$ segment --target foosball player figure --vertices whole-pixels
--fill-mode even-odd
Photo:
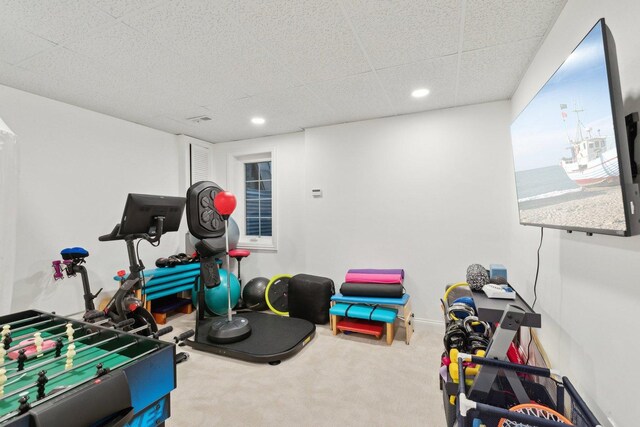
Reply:
[[[4,340],[5,336],[10,333],[10,330],[11,326],[7,324],[2,327],[2,331],[0,333],[1,340]]]
[[[6,354],[6,351],[3,346],[0,346],[0,367],[3,366],[4,366]]]
[[[67,323],[66,328],[66,332],[68,340],[69,343],[73,342],[74,338],[74,331],[72,323]]]
[[[68,350],[66,354],[66,359],[65,370],[70,370],[73,366],[73,359],[76,354],[75,348],[75,344],[69,344],[68,346]]]
[[[4,394],[4,386],[7,381],[6,370],[5,368],[0,368],[0,396],[3,396]]]
[[[20,349],[18,353],[19,353],[17,360],[17,370],[20,371],[24,370],[24,366],[25,362],[27,359],[26,353],[26,349],[22,348],[24,349]]]
[[[102,363],[100,363],[95,367],[97,368],[96,377],[100,377],[105,375],[110,372],[110,369],[108,368],[104,368]]]
[[[29,396],[30,395],[26,394],[19,399],[19,404],[20,404],[18,409],[20,414],[23,414],[27,412],[31,409],[31,406],[29,402]]]
[[[44,340],[43,339],[40,332],[36,332],[35,334],[34,332],[34,342],[36,350],[37,357],[41,357],[42,355],[42,345]]]
[[[60,337],[56,340],[55,349],[55,358],[57,358],[61,356],[61,351],[63,347],[63,341],[62,337]]]
[[[9,331],[4,337],[3,340],[3,345],[5,350],[9,350],[11,343],[13,340]]]
[[[46,377],[46,372],[45,370],[41,370],[38,374],[37,387],[37,398],[38,400],[42,399],[46,396],[45,391],[45,387],[46,383],[50,380]]]

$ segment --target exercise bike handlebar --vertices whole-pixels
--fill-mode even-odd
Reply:
[[[155,218],[155,225],[150,229],[155,230],[151,233],[144,233],[128,234],[126,235],[120,234],[120,229],[121,225],[118,223],[110,233],[99,237],[98,240],[102,242],[106,241],[143,239],[153,243],[159,242],[164,230],[164,217],[160,216]]]

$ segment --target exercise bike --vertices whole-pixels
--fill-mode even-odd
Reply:
[[[79,273],[83,284],[85,312],[82,319],[86,322],[96,323],[145,336],[152,335],[158,331],[157,325],[152,315],[145,309],[142,301],[136,297],[135,292],[139,287],[140,279],[136,277],[124,279],[121,285],[103,310],[97,310],[95,306],[94,301],[101,292],[102,288],[93,294],[91,289],[87,271],[84,265],[89,254],[86,249],[78,247],[64,249],[61,251],[62,261],[53,261],[54,279],[58,280],[63,278],[63,267],[68,278],[74,277]],[[133,269],[129,277],[133,274]]]
[[[179,229],[186,200],[184,197],[178,197],[135,194],[128,194],[121,222],[116,225],[110,234],[99,236],[99,242],[125,240],[129,259],[129,274],[121,280],[121,285],[102,311],[96,310],[93,301],[102,290],[92,294],[84,262],[89,253],[84,248],[71,248],[62,252],[63,260],[59,265],[53,278],[61,278],[62,274],[60,264],[64,264],[68,276],[80,273],[82,278],[86,313],[83,320],[101,323],[100,317],[109,324],[129,332],[147,336],[156,333],[158,328],[154,318],[144,307],[143,301],[136,297],[135,292],[144,288],[144,279],[142,272],[145,268],[136,251],[136,241],[145,240],[153,246],[158,246],[162,235],[167,232],[175,231]]]

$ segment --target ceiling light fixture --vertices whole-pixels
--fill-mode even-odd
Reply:
[[[428,95],[430,91],[428,89],[424,88],[420,88],[413,91],[411,95],[415,98],[420,98],[424,97]]]
[[[255,125],[262,125],[267,121],[262,117],[253,117],[251,120],[251,122]]]

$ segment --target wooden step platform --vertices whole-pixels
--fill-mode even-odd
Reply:
[[[166,324],[168,315],[176,312],[180,313],[189,314],[193,311],[192,301],[186,298],[172,297],[164,298],[153,301],[151,308],[151,312],[156,322],[161,325]]]

